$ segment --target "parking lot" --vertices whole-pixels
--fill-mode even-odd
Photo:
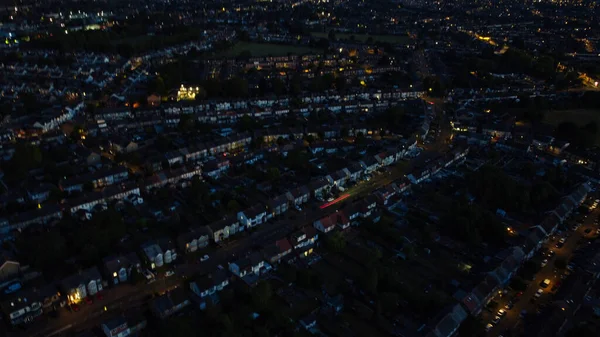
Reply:
[[[579,246],[587,244],[592,239],[596,238],[598,226],[595,222],[600,214],[597,208],[590,213],[580,217],[585,217],[580,225],[574,231],[575,219],[567,221],[567,230],[559,231],[546,242],[537,255],[532,258],[533,263],[539,263],[540,268],[534,276],[533,280],[529,280],[526,289],[522,291],[508,289],[504,291],[500,291],[490,303],[496,303],[483,310],[481,316],[490,336],[518,335],[521,330],[526,315],[537,315],[549,303],[565,278],[569,277],[571,266],[567,264],[566,268],[556,261],[569,261]],[[547,284],[543,284],[546,279]]]

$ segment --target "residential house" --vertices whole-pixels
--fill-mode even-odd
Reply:
[[[352,163],[351,165],[346,168],[344,168],[344,170],[350,181],[356,182],[361,178],[364,171],[362,167],[359,163]]]
[[[103,322],[100,326],[102,330],[106,337],[126,337],[130,336],[130,331],[128,323],[124,316],[118,316]]]
[[[287,238],[282,239],[278,240],[272,245],[268,246],[264,249],[264,254],[268,262],[272,264],[278,263],[281,259],[290,254],[292,250],[292,246]]]
[[[318,232],[313,226],[307,226],[291,234],[289,239],[290,243],[296,251],[296,254],[301,257],[307,257],[313,253],[314,246],[318,239]]]
[[[369,156],[362,161],[360,161],[360,165],[361,165],[364,171],[364,174],[371,174],[379,168],[379,164],[377,160],[373,157]]]
[[[249,256],[233,261],[229,263],[229,270],[235,275],[241,278],[243,278],[249,275],[254,275],[259,276],[261,273],[261,269],[265,268],[265,262],[260,253],[254,252],[249,255]]]
[[[502,286],[506,286],[520,266],[526,255],[524,251],[519,247],[513,247],[510,253],[501,263],[495,270],[490,273],[498,282]]]
[[[349,175],[346,169],[343,169],[336,171],[326,176],[326,178],[330,185],[338,187],[343,187],[349,179]]]
[[[468,312],[473,316],[477,316],[481,311],[491,300],[495,294],[499,286],[498,282],[496,278],[490,275],[489,275],[481,282],[469,293],[461,300],[461,302]]]
[[[227,217],[216,222],[209,224],[207,228],[214,242],[218,243],[229,238],[239,232],[244,230],[244,227],[240,228],[240,223],[237,217]]]
[[[92,267],[70,276],[60,282],[60,287],[66,296],[68,303],[77,303],[89,296],[93,296],[103,290],[102,279],[101,275],[97,267]]]
[[[289,201],[286,195],[285,194],[273,198],[268,202],[268,206],[272,216],[277,216],[283,214],[288,211],[289,205]]]
[[[108,280],[112,281],[108,283],[114,285],[125,283],[129,281],[131,276],[132,271],[136,270],[139,272],[141,268],[141,263],[139,259],[135,253],[131,253],[126,255],[114,256],[103,259],[104,272]]]
[[[12,254],[6,251],[0,251],[0,283],[14,279],[18,277],[21,271],[21,266],[19,262],[15,259]]]
[[[164,256],[163,252],[161,248],[157,243],[152,241],[142,245],[142,250],[144,258],[146,263],[151,269],[155,269],[163,266],[164,262]]]
[[[430,171],[428,167],[420,167],[422,168],[417,168],[412,171],[407,177],[412,184],[418,184],[424,181],[429,178],[430,178]]]
[[[152,312],[160,319],[164,319],[180,311],[191,303],[189,298],[184,288],[177,288],[173,290],[152,300],[150,307]]]
[[[427,337],[450,337],[454,335],[460,326],[462,322],[466,320],[468,316],[468,314],[463,308],[460,304],[455,304],[446,315],[443,316],[426,336]]]
[[[218,269],[210,274],[206,275],[202,275],[195,278],[191,281],[189,285],[192,292],[198,296],[202,298],[210,296],[217,292],[221,291],[226,288],[229,284],[229,277],[226,271],[222,269]]]
[[[344,226],[349,226],[349,221],[345,215],[339,214],[340,212],[335,213],[331,214],[324,217],[313,222],[313,226],[318,230],[324,233],[327,233],[333,230],[337,225]]]
[[[209,243],[210,231],[205,227],[196,227],[190,228],[187,232],[180,234],[177,238],[177,243],[180,250],[187,253],[191,253],[195,252],[199,249],[205,248]]]
[[[267,207],[260,204],[258,204],[250,208],[240,212],[238,212],[237,217],[241,226],[247,228],[251,228],[261,224],[266,221],[267,211]]]
[[[374,156],[375,159],[380,166],[388,166],[395,162],[396,157],[394,153],[383,152]]]
[[[311,181],[309,184],[309,189],[310,195],[316,198],[317,199],[324,199],[325,196],[329,189],[329,182],[325,179],[320,177]]]
[[[307,203],[310,197],[310,192],[307,186],[301,186],[299,187],[287,192],[286,195],[289,201],[295,206],[300,206],[305,203]]]

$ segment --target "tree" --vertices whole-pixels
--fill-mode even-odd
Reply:
[[[178,126],[179,131],[182,132],[189,132],[194,130],[195,126],[195,121],[192,115],[186,114],[182,115],[181,114],[180,120]]]
[[[423,81],[423,87],[427,90],[428,94],[434,97],[440,97],[444,95],[444,90],[445,90],[442,83],[438,77],[432,76],[428,76],[430,77],[426,77]]]
[[[485,335],[485,327],[483,322],[480,317],[474,317],[469,315],[461,324],[458,331],[458,337],[477,337]]]
[[[363,285],[366,290],[372,294],[376,294],[377,292],[378,280],[378,274],[376,269],[374,268],[369,268],[363,275],[364,279],[363,280]]]
[[[238,129],[242,132],[248,132],[253,131],[258,127],[258,123],[251,117],[249,115],[245,114],[240,119],[238,123]]]
[[[564,258],[557,258],[554,263],[555,267],[559,269],[565,269],[567,266],[567,260]]]
[[[266,281],[262,281],[252,290],[252,298],[255,305],[259,308],[264,309],[271,299],[272,295],[272,289],[270,283]]]
[[[280,171],[278,168],[274,167],[275,168],[269,168],[267,171],[267,179],[272,180],[278,179],[281,176]]]
[[[143,283],[144,281],[144,277],[142,273],[136,268],[133,268],[130,275],[130,282],[134,285],[139,285]]]
[[[327,238],[327,247],[333,251],[338,253],[344,250],[346,246],[346,240],[342,233],[338,232],[336,232]]]
[[[328,39],[330,42],[334,42],[336,39],[336,35],[334,30],[332,28],[328,33]]]
[[[227,209],[230,213],[234,213],[238,212],[241,208],[240,204],[234,199],[230,200],[229,200],[227,204]]]

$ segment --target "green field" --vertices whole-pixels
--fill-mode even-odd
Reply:
[[[289,54],[300,55],[311,53],[317,53],[322,52],[322,50],[301,46],[285,45],[265,43],[239,42],[228,50],[215,54],[215,56],[222,57],[236,57],[245,51],[249,51],[253,57],[272,56],[284,56]]]
[[[369,37],[373,37],[373,41],[378,41],[386,43],[397,44],[402,43],[406,43],[410,40],[408,36],[392,35],[378,35],[360,34],[356,34],[336,33],[336,38],[341,39],[350,39],[350,37],[354,35],[355,41],[366,42]],[[328,38],[328,33],[320,32],[312,32],[311,35],[318,38]]]

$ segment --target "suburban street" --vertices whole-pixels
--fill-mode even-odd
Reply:
[[[152,296],[163,293],[168,290],[185,284],[186,280],[194,275],[208,273],[216,269],[219,264],[226,267],[228,262],[236,256],[241,255],[255,246],[262,246],[271,243],[308,224],[342,207],[346,204],[364,197],[367,194],[394,181],[404,177],[406,165],[399,163],[397,167],[384,173],[375,173],[370,181],[363,181],[349,188],[344,193],[351,195],[347,199],[324,209],[318,208],[322,204],[312,200],[301,212],[291,209],[285,216],[263,224],[255,230],[231,240],[222,247],[216,249],[214,253],[210,254],[210,259],[199,264],[191,263],[178,263],[173,269],[176,275],[166,278],[162,274],[154,283],[135,286],[127,284],[103,290],[103,300],[95,300],[92,304],[81,303],[79,312],[72,312],[65,308],[60,308],[58,317],[43,315],[23,330],[17,329],[7,335],[12,336],[30,336],[34,337],[51,336],[58,336],[72,330],[80,330],[96,326],[107,317],[131,308],[138,308]]]
[[[502,309],[506,310],[506,314],[488,333],[489,336],[505,336],[509,331],[516,335],[520,332],[523,326],[523,319],[519,316],[524,309],[529,314],[536,314],[541,305],[551,302],[553,294],[557,291],[565,271],[560,269],[556,268],[555,263],[557,259],[569,260],[580,245],[585,244],[582,239],[589,238],[595,236],[597,225],[594,225],[594,221],[600,213],[597,209],[588,214],[583,223],[576,231],[572,231],[571,226],[576,222],[573,220],[568,220],[566,225],[569,229],[550,238],[537,255],[533,257],[533,261],[540,261],[544,259],[548,259],[548,263],[537,272],[534,280],[529,283],[526,290],[519,297],[516,291],[512,290],[505,294],[499,294],[492,300],[498,303],[498,306],[491,312],[485,309],[482,312],[483,323],[486,325],[491,322],[497,314],[498,310]],[[542,253],[550,250],[555,251],[555,257],[540,256]],[[538,289],[543,289],[543,294],[539,299],[532,301]],[[561,238],[566,238],[564,246],[557,248],[556,245]],[[547,287],[543,288],[539,285],[546,279],[550,279],[550,283]],[[514,304],[513,308],[507,311],[505,307],[511,300]],[[585,233],[586,229],[590,229],[590,234]]]

